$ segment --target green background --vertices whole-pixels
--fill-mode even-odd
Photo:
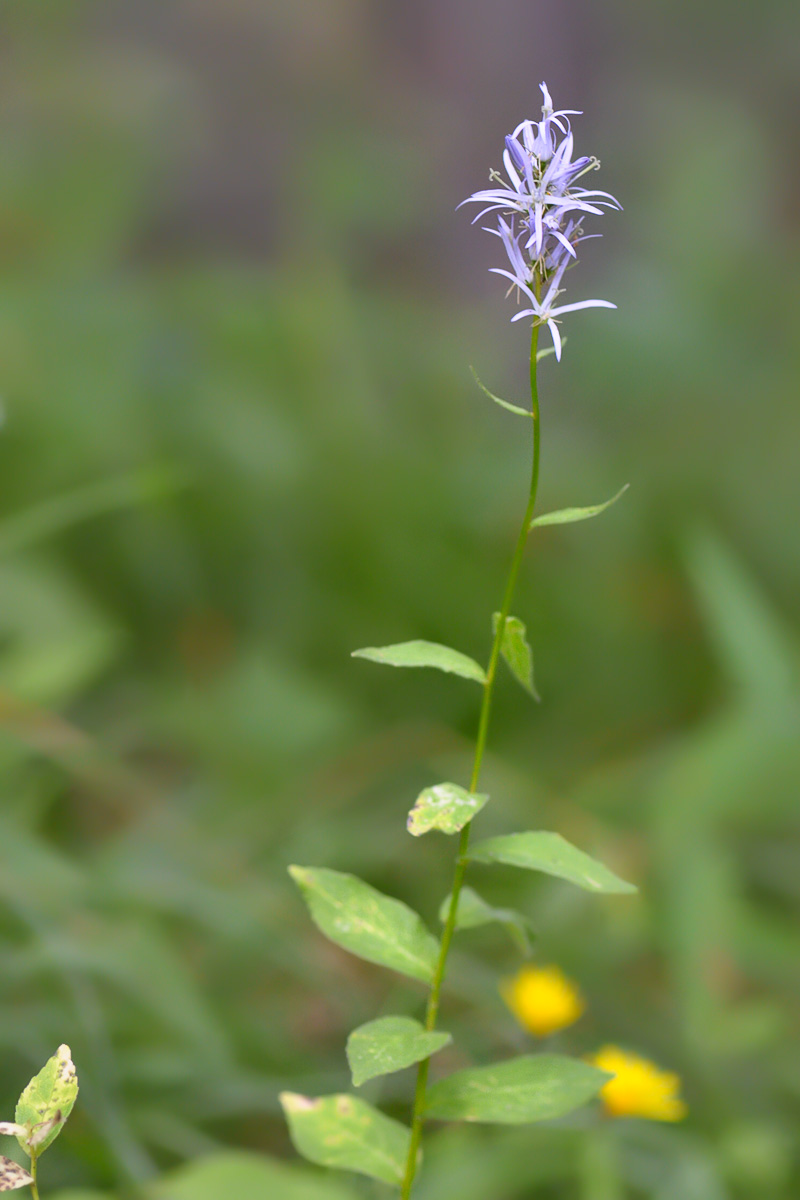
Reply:
[[[514,605],[533,636],[541,707],[502,677],[483,785],[494,801],[479,818],[482,836],[535,827],[556,829],[641,886],[639,898],[595,898],[553,880],[480,866],[469,877],[490,901],[523,909],[538,928],[537,958],[559,964],[584,990],[589,1011],[555,1046],[578,1055],[613,1040],[681,1073],[691,1115],[681,1126],[602,1121],[591,1110],[551,1129],[443,1131],[431,1140],[418,1200],[789,1200],[800,1191],[800,936],[797,446],[800,441],[797,114],[800,25],[795,4],[521,0],[5,1],[0,9],[0,1083],[6,1120],[26,1079],[66,1040],[78,1066],[82,1092],[68,1130],[42,1164],[42,1188],[148,1189],[184,1161],[232,1147],[293,1159],[276,1098],[282,1088],[314,1094],[347,1088],[344,1041],[352,1026],[387,1012],[419,1013],[422,990],[329,946],[313,928],[284,868],[292,861],[351,871],[416,906],[431,926],[450,883],[452,842],[406,837],[404,818],[421,786],[467,776],[479,693],[469,682],[350,660],[351,649],[419,637],[448,642],[483,661],[526,489],[528,429],[477,391],[468,364],[501,396],[524,399],[527,344],[490,266],[497,247],[456,205],[499,164],[503,135],[538,108],[544,78],[558,106],[575,107],[577,148],[603,160],[597,183],[622,199],[570,280],[569,301],[602,295],[620,308],[567,317],[564,363],[542,363],[542,507],[598,503],[629,481],[626,497],[594,523],[538,531]],[[502,931],[460,934],[443,1013],[457,1046],[439,1059],[448,1069],[536,1049],[498,999],[497,978],[518,963]],[[209,1180],[170,1184],[160,1198],[295,1197],[287,1177],[238,1159]],[[363,1090],[402,1118],[412,1082],[405,1072]],[[342,1177],[333,1196],[386,1197],[387,1189]],[[296,1200],[323,1198],[310,1168]]]

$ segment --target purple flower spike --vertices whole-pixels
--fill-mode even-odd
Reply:
[[[495,186],[477,192],[461,203],[480,202],[483,206],[475,221],[489,212],[498,213],[498,227],[488,230],[500,238],[512,269],[490,268],[512,282],[509,290],[524,294],[532,306],[515,313],[512,322],[532,316],[535,324],[548,324],[557,360],[561,358],[561,338],[555,318],[565,313],[591,307],[616,308],[609,301],[588,300],[566,305],[555,305],[566,269],[577,261],[577,244],[599,234],[584,235],[582,222],[585,215],[603,215],[604,208],[622,208],[616,199],[606,192],[575,187],[575,181],[600,163],[587,155],[573,160],[573,136],[569,119],[577,110],[555,110],[546,83],[542,83],[542,120],[521,122],[511,135],[506,136],[503,157],[507,180],[494,171],[489,178]]]

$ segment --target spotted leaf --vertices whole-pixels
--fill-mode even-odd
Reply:
[[[22,1167],[7,1157],[0,1156],[0,1192],[13,1190],[28,1186],[33,1182],[32,1176]]]
[[[15,1119],[18,1124],[26,1127],[26,1135],[17,1135],[21,1146],[28,1152],[32,1145],[36,1150],[37,1156],[41,1155],[57,1137],[71,1111],[78,1093],[78,1081],[69,1046],[61,1045],[55,1055],[51,1057],[42,1069],[29,1083],[22,1093],[16,1106]]]

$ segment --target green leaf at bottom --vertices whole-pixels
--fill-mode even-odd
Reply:
[[[485,1067],[474,1068],[455,1073],[438,1082],[429,1090],[426,1115],[433,1118],[507,1124],[522,1124],[561,1117],[581,1106],[598,1093],[611,1076],[579,1060],[553,1055],[530,1055]]]
[[[300,1154],[315,1163],[361,1173],[395,1186],[401,1184],[410,1141],[410,1131],[400,1123],[388,1117],[361,1099],[344,1094],[328,1096],[314,1099],[294,1093],[282,1093],[280,1097],[293,1143]]]
[[[452,1041],[451,1035],[443,1032],[428,1032],[416,1019],[400,1016],[390,1016],[371,1021],[353,1031],[348,1038],[346,1051],[354,1085],[358,1087],[369,1079],[395,1072],[410,1066],[430,1056]]]

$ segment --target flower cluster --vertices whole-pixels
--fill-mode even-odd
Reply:
[[[489,212],[498,212],[498,227],[487,230],[501,239],[512,269],[492,268],[494,272],[505,276],[531,303],[511,319],[515,321],[532,316],[536,324],[546,323],[551,334],[557,359],[561,356],[561,339],[556,318],[564,313],[590,307],[616,308],[608,301],[593,299],[566,305],[556,305],[566,269],[577,260],[576,246],[588,237],[601,236],[583,234],[582,223],[585,214],[602,215],[604,207],[621,209],[617,200],[606,192],[574,186],[578,179],[600,165],[597,159],[585,156],[573,160],[573,136],[568,118],[577,110],[554,110],[547,86],[542,82],[542,121],[524,120],[505,141],[504,162],[508,179],[493,171],[490,179],[498,186],[476,192],[462,203],[476,202],[485,204],[475,221]]]
[[[613,1076],[602,1087],[600,1094],[606,1114],[615,1117],[638,1117],[646,1119],[673,1122],[684,1118],[689,1110],[680,1096],[680,1079],[675,1073],[663,1071],[649,1060],[613,1045],[606,1045],[589,1058],[591,1064]],[[585,1012],[585,1003],[577,986],[556,966],[524,965],[514,977],[501,983],[501,995],[521,1025],[534,1036],[543,1038],[560,1031],[575,1023]]]

